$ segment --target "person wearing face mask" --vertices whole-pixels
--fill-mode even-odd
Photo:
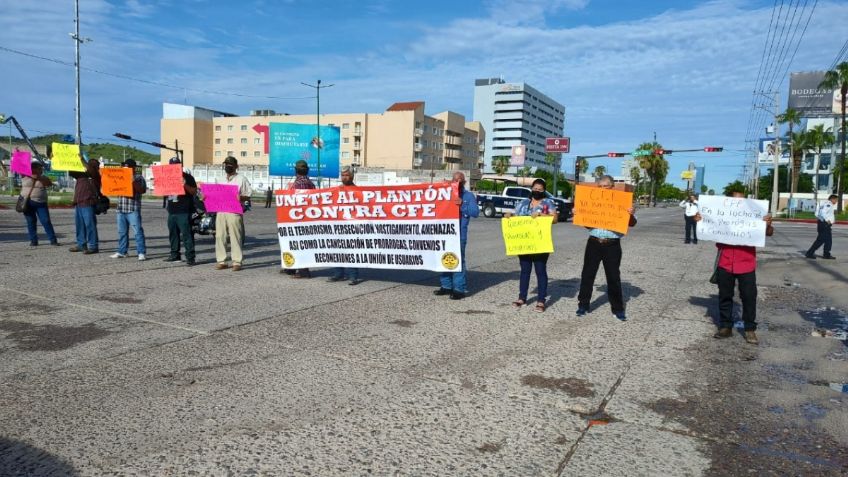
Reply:
[[[589,238],[585,249],[576,316],[585,316],[589,311],[590,301],[594,286],[594,282],[599,266],[603,263],[607,283],[608,297],[613,314],[619,321],[626,321],[625,309],[620,278],[620,265],[622,257],[622,252],[620,241],[624,234],[610,230],[598,228],[590,228]],[[607,174],[597,180],[597,186],[601,188],[610,189],[614,188],[614,179]],[[628,211],[630,215],[629,228],[636,225],[635,209],[631,207]]]
[[[242,250],[244,235],[243,215],[239,213],[231,213],[219,212],[216,216],[216,258],[217,262],[216,269],[221,270],[228,268],[227,261],[227,242],[229,241],[233,271],[241,271],[243,257]],[[224,160],[224,170],[226,174],[225,183],[238,186],[239,201],[243,204],[249,199],[252,193],[252,188],[246,177],[238,174],[238,163],[235,157],[229,156]]]
[[[550,253],[538,253],[518,255],[520,266],[519,295],[518,300],[513,302],[513,306],[520,308],[526,304],[531,275],[534,268],[537,278],[537,299],[534,311],[539,312],[544,312],[546,308],[546,302],[548,279],[546,266]],[[515,216],[530,216],[534,218],[542,216],[551,216],[556,224],[558,215],[556,205],[551,199],[547,198],[545,181],[541,179],[535,179],[531,187],[531,197],[522,201],[515,207]],[[505,213],[504,217],[512,217],[512,213]]]
[[[467,295],[467,256],[465,252],[466,249],[469,219],[479,217],[479,209],[476,198],[473,193],[465,189],[466,179],[463,172],[455,172],[452,179],[454,183],[458,185],[458,196],[453,203],[460,208],[460,250],[462,266],[459,272],[442,272],[440,279],[440,288],[433,293],[438,296],[449,295],[452,300],[461,300]]]
[[[346,274],[349,281],[349,285],[354,286],[362,282],[362,281],[359,277],[359,268],[353,267],[348,268],[342,267],[338,267],[334,269],[334,273],[332,277],[327,280],[330,282],[337,282],[344,281]],[[356,187],[354,183],[354,172],[352,166],[343,166],[341,173],[341,181],[343,188],[351,188]]]

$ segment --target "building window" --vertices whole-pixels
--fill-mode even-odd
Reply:
[[[221,142],[220,138],[216,138],[215,140],[215,144],[220,144],[220,140]]]
[[[220,150],[216,150],[214,154],[215,157],[219,157],[221,156],[221,152]]]
[[[227,151],[227,156],[233,156],[234,152],[233,154],[233,151]]]
[[[261,139],[257,137],[258,138],[254,138],[254,144],[258,144],[257,145],[261,143]]]
[[[254,151],[254,157],[260,157],[260,152],[258,151]]]
[[[241,151],[240,154],[241,157],[247,157],[247,151]]]
[[[342,129],[349,129],[350,124],[348,123],[343,123],[342,125]]]
[[[241,138],[241,144],[246,144],[248,143],[247,138]]]
[[[247,125],[241,125],[240,128],[241,131],[247,131]]]
[[[341,157],[344,159],[348,159],[350,156],[350,152],[346,151],[345,151],[341,153]]]
[[[228,131],[233,131],[233,125],[228,125],[227,128]]]
[[[215,127],[215,131],[221,131],[221,127],[220,125],[216,125]]]
[[[348,137],[344,137],[343,139],[343,143],[345,144],[349,143],[349,139]]]
[[[227,144],[233,144],[234,141],[233,138],[228,138],[227,140]]]

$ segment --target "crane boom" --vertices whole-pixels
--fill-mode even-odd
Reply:
[[[34,158],[46,166],[44,156],[39,153],[34,145],[24,130],[14,116],[4,117],[0,115],[0,125],[5,124],[11,122],[19,132],[25,141],[32,152]]]

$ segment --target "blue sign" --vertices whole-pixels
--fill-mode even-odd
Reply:
[[[280,176],[295,176],[294,166],[297,161],[304,160],[308,163],[310,170],[309,175],[313,177],[339,177],[339,168],[340,128],[331,126],[320,126],[320,142],[318,138],[317,129],[314,124],[270,123],[269,161],[270,165],[269,175]],[[318,152],[320,146],[320,169],[318,162]]]

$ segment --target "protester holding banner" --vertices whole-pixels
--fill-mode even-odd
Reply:
[[[333,276],[327,281],[334,282],[344,281],[347,277],[349,281],[349,285],[354,286],[362,282],[358,275],[360,271],[358,267],[335,267]],[[354,180],[354,172],[352,166],[343,166],[340,177],[343,188],[350,188],[355,187]]]
[[[295,178],[289,185],[288,190],[311,190],[316,188],[315,184],[308,178],[309,168],[308,163],[304,160],[298,160],[295,164]],[[283,269],[280,271],[289,275],[293,278],[311,278],[311,274],[309,268],[303,269]]]
[[[116,210],[117,215],[118,251],[109,257],[114,258],[124,258],[128,255],[129,243],[129,227],[132,226],[136,244],[138,260],[143,262],[146,258],[146,246],[141,214],[141,197],[147,190],[146,182],[143,176],[136,172],[136,162],[132,159],[127,159],[120,166],[127,168],[133,171],[132,190],[133,196],[119,196]]]
[[[621,232],[600,228],[589,228],[590,231],[584,254],[584,260],[578,297],[578,303],[577,316],[585,316],[590,310],[590,302],[599,265],[603,263],[606,278],[608,299],[614,316],[621,321],[626,321],[625,308],[620,277],[620,265],[622,258],[620,240],[625,234]],[[597,187],[602,189],[611,190],[614,186],[614,179],[607,174],[597,180]],[[628,227],[636,226],[635,210],[632,206],[626,211],[629,216]],[[575,224],[580,220],[576,218],[581,210],[574,210]]]
[[[187,266],[195,266],[195,250],[194,237],[191,230],[190,218],[194,210],[194,197],[197,193],[197,185],[195,179],[189,173],[182,171],[183,194],[166,196],[166,205],[168,214],[167,223],[169,236],[170,252],[168,257],[163,261],[170,262],[181,261],[180,246],[181,241],[185,250],[185,257]],[[169,160],[170,165],[180,165],[180,161],[176,156]]]
[[[468,226],[470,219],[479,217],[479,209],[476,198],[473,193],[465,189],[466,179],[463,172],[455,172],[452,179],[458,193],[454,203],[460,210],[460,252],[462,265],[458,272],[442,272],[440,279],[440,288],[434,292],[435,296],[450,295],[451,300],[461,300],[467,295],[467,263],[466,248],[468,232]]]
[[[37,227],[37,221],[40,221],[49,240],[51,245],[59,245],[50,217],[48,206],[47,188],[52,185],[51,179],[43,175],[43,167],[40,161],[33,161],[31,167],[31,176],[22,178],[21,185],[22,185],[21,196],[27,198],[27,208],[23,214],[26,220],[28,234],[30,242],[30,246],[38,246]]]
[[[216,216],[216,256],[217,264],[215,268],[219,270],[228,268],[227,261],[227,242],[229,239],[230,253],[233,271],[241,271],[243,258],[242,250],[244,235],[243,213],[229,212],[218,212]],[[252,193],[252,189],[246,177],[238,174],[238,163],[235,157],[229,156],[223,162],[226,175],[225,184],[237,185],[239,202],[243,203],[249,199]]]
[[[76,245],[68,250],[72,252],[78,252],[82,251],[86,254],[94,254],[99,252],[99,244],[95,206],[100,195],[101,181],[99,170],[100,165],[97,159],[89,159],[86,163],[80,155],[79,161],[83,164],[84,172],[70,170],[69,174],[76,179],[72,204],[75,208],[75,219]]]
[[[819,205],[816,211],[817,225],[817,238],[805,254],[805,258],[816,259],[815,252],[824,244],[824,253],[822,258],[827,259],[836,259],[831,255],[832,241],[832,226],[835,221],[834,207],[838,201],[838,196],[834,194],[829,196],[828,200]]]
[[[546,308],[547,286],[548,286],[547,263],[550,253],[537,253],[518,255],[520,267],[519,294],[518,300],[513,302],[513,306],[520,308],[526,304],[531,275],[534,268],[537,278],[537,299],[534,311],[539,312],[544,312]],[[529,216],[535,218],[542,216],[553,216],[552,223],[556,223],[558,213],[555,202],[546,197],[546,182],[542,179],[535,179],[531,187],[531,197],[520,202],[515,209],[515,216]],[[503,215],[508,218],[514,214],[506,213]]]
[[[685,243],[687,244],[691,243],[698,244],[696,221],[694,219],[698,212],[698,203],[696,197],[690,194],[686,200],[680,202],[680,207],[684,208],[685,230]]]
[[[751,245],[728,244],[719,242],[715,244],[718,249],[718,255],[715,270],[718,282],[719,300],[719,320],[718,329],[713,338],[722,339],[732,337],[733,323],[732,317],[734,289],[737,282],[742,303],[742,316],[744,323],[744,336],[746,343],[758,345],[756,315],[757,288],[756,281],[756,248]],[[770,215],[764,215],[765,226],[765,236],[773,235],[772,219]],[[733,192],[731,197],[745,201],[755,201],[744,198],[744,194],[740,192]],[[703,220],[702,216],[698,215],[695,220],[699,223]],[[736,204],[729,204],[732,208],[737,209],[741,208]]]

